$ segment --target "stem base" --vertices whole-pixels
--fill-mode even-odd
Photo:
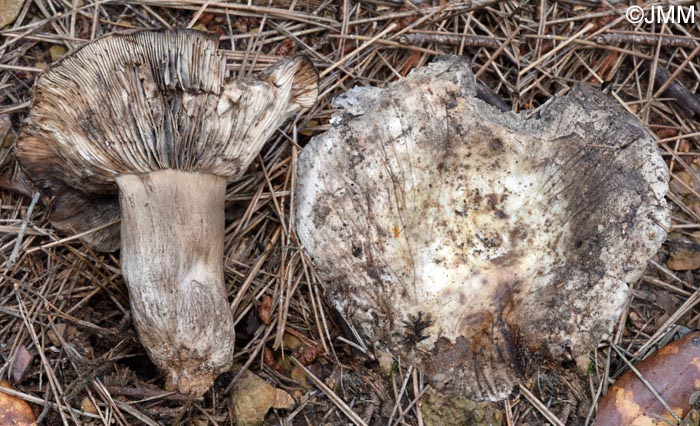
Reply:
[[[172,170],[165,170],[142,175],[126,175],[115,179],[119,187],[122,214],[121,231],[121,255],[122,271],[129,290],[133,319],[141,341],[153,362],[167,373],[167,388],[193,395],[202,395],[212,384],[215,377],[231,367],[234,347],[234,324],[224,285],[223,260],[225,179],[217,176]]]

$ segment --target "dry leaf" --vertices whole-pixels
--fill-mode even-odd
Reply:
[[[290,372],[290,378],[298,384],[303,387],[307,389],[311,389],[311,385],[308,382],[306,373],[302,369],[295,365]]]
[[[31,408],[27,402],[19,398],[5,393],[0,390],[0,425],[25,426],[36,426],[36,418]],[[7,381],[3,380],[0,383],[0,388],[4,388],[13,389]]]
[[[96,414],[98,413],[97,409],[94,404],[90,398],[86,396],[81,401],[80,406],[82,411],[92,414]]]
[[[66,327],[65,323],[56,323],[52,329],[48,330],[47,335],[51,341],[53,345],[60,348],[62,344],[62,340],[65,335],[66,331]]]
[[[288,333],[285,333],[283,337],[283,347],[286,349],[293,351],[297,350],[299,347],[303,345],[303,343],[295,336]]]
[[[24,3],[24,0],[0,0],[0,29],[12,23],[17,17]]]
[[[431,389],[426,392],[421,409],[422,415],[426,426],[460,426],[464,425],[477,426],[499,426],[504,424],[500,404],[489,402],[475,402],[460,396],[452,396],[444,395]]]
[[[690,172],[684,170],[673,174],[675,178],[669,182],[669,186],[672,192],[678,195],[685,196],[691,194],[693,190],[697,191],[699,189],[694,177]]]
[[[680,419],[690,410],[689,397],[695,391],[700,390],[700,332],[693,332],[663,347],[650,357],[635,366]],[[596,424],[600,426],[648,426],[664,424],[658,418],[663,418],[675,424],[673,418],[633,371],[628,371],[620,377],[599,402]]]
[[[67,49],[63,46],[57,44],[52,46],[49,50],[50,55],[53,62],[57,61],[61,58],[67,53]]]
[[[283,372],[284,370],[277,361],[273,351],[269,347],[264,347],[263,352],[263,361],[264,365],[279,372]]]
[[[301,364],[305,366],[310,364],[315,361],[317,357],[325,352],[324,348],[320,345],[310,346],[312,345],[303,345],[293,351],[293,356],[298,359]]]
[[[235,424],[262,424],[269,408],[288,409],[294,408],[295,402],[291,396],[286,392],[273,386],[253,373],[246,371],[236,383],[232,397],[233,401],[233,410],[237,423]]]
[[[7,114],[0,114],[0,146],[3,148],[9,148],[15,140],[16,134],[12,126],[11,120]],[[0,0],[0,5],[1,3],[2,0]]]
[[[688,270],[692,270],[700,268],[700,252],[698,249],[697,244],[692,244],[692,246],[679,248],[672,250],[670,257],[667,263],[667,267],[672,270],[679,271]]]
[[[670,295],[665,291],[657,291],[656,294],[657,298],[656,299],[656,304],[663,308],[665,314],[669,316],[674,314],[677,311],[678,307],[674,302]],[[651,332],[649,328],[645,331],[648,333]],[[653,332],[656,331],[654,326]]]
[[[258,315],[261,322],[267,325],[271,324],[272,297],[265,295],[262,299],[259,307],[258,308]]]

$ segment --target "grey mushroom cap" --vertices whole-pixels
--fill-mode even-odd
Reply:
[[[198,31],[180,29],[173,31],[141,31],[123,34],[112,34],[87,44],[55,64],[40,76],[35,87],[32,108],[17,145],[17,154],[21,165],[44,194],[55,199],[50,219],[57,228],[70,233],[77,233],[119,221],[119,204],[115,179],[127,174],[146,174],[154,171],[171,169],[216,175],[233,181],[242,175],[258,153],[262,145],[282,123],[292,115],[308,108],[314,103],[318,92],[317,73],[307,58],[298,57],[282,61],[254,78],[225,80],[225,58],[218,48],[218,37]],[[86,241],[99,251],[111,251],[119,249],[119,225],[114,225],[85,236]],[[80,201],[81,208],[75,208],[75,201]]]
[[[609,336],[629,297],[628,284],[637,280],[665,238],[671,217],[664,199],[670,175],[651,136],[637,119],[600,91],[584,85],[548,102],[535,117],[500,112],[476,98],[475,78],[462,58],[448,57],[413,71],[408,77],[382,88],[354,88],[336,101],[337,112],[327,132],[312,139],[299,157],[297,185],[297,235],[324,281],[327,298],[369,344],[390,350],[424,371],[434,388],[480,400],[502,400],[523,377],[525,361],[542,358],[561,361],[587,353]]]

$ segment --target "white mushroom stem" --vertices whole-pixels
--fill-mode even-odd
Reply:
[[[219,373],[228,370],[232,361],[234,345],[234,329],[233,320],[224,285],[223,260],[225,179],[214,175],[171,170],[164,170],[142,175],[125,175],[116,179],[119,188],[122,217],[121,228],[121,267],[129,290],[134,323],[144,346],[152,360],[167,373],[167,386],[188,394],[203,394]]]

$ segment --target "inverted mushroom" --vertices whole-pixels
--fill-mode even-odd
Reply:
[[[297,188],[297,234],[325,283],[326,296],[367,342],[390,351],[420,368],[438,390],[481,400],[504,399],[523,376],[525,360],[546,358],[558,362],[585,354],[610,333],[629,296],[628,284],[637,280],[664,239],[671,219],[664,200],[669,174],[652,138],[639,121],[600,91],[583,85],[546,104],[535,118],[498,111],[475,97],[475,80],[466,62],[452,56],[413,71],[408,77],[383,88],[354,88],[335,102],[339,111],[331,120],[331,130],[312,139],[299,157]]]
[[[299,57],[278,63],[255,78],[225,81],[225,57],[217,50],[218,38],[192,30],[170,31],[145,31],[105,37],[86,45],[54,65],[37,80],[30,114],[17,144],[17,155],[23,168],[47,197],[53,197],[52,223],[61,230],[77,232],[98,228],[84,238],[98,250],[116,250],[121,232],[121,267],[129,290],[133,320],[142,342],[152,360],[167,373],[167,387],[198,396],[208,389],[217,375],[231,367],[234,345],[233,320],[224,285],[223,252],[225,191],[227,182],[240,178],[274,130],[292,115],[310,107],[317,97],[317,74],[308,60]],[[120,229],[112,224],[121,217]]]

